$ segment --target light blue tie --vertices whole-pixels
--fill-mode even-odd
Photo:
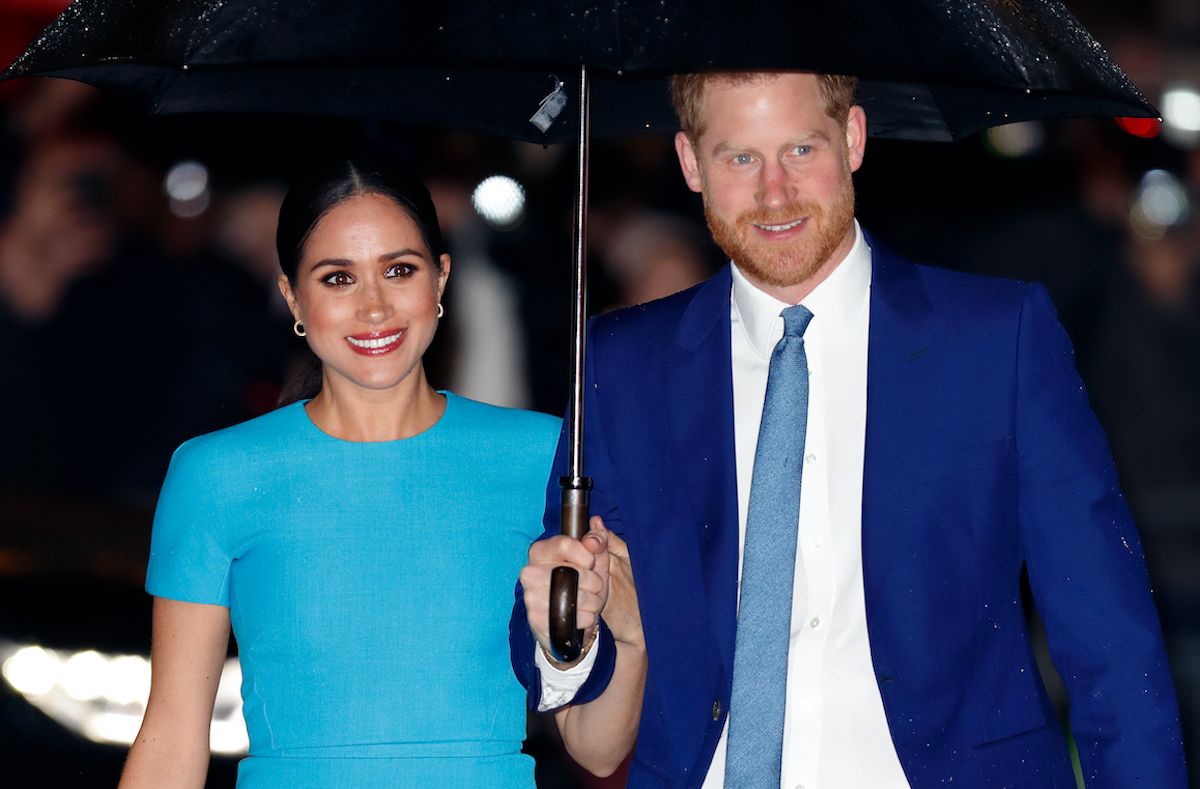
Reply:
[[[780,789],[788,656],[801,485],[809,394],[808,370],[802,335],[813,315],[805,306],[797,305],[782,310],[784,333],[772,353],[754,464],[746,528],[737,623],[725,780],[725,789]]]

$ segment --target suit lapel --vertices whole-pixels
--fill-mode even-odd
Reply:
[[[905,503],[912,495],[911,476],[902,472],[911,466],[912,450],[928,439],[930,425],[922,416],[936,384],[937,351],[934,338],[931,302],[915,265],[902,258],[868,235],[867,239],[872,249],[872,274],[868,352],[867,402],[862,523],[863,570],[868,623],[905,524]]]
[[[687,497],[696,531],[707,600],[717,645],[728,674],[732,664],[736,614],[738,532],[729,310],[732,278],[728,266],[701,287],[682,317],[674,338],[663,350],[663,375],[672,435],[688,488]]]

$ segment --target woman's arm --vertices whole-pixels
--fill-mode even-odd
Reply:
[[[210,753],[209,732],[213,706],[228,646],[230,627],[229,610],[224,606],[190,603],[155,597],[154,601],[152,644],[152,684],[145,716],[124,768],[119,789],[150,789],[154,787],[170,787],[174,789],[201,789],[205,786]]]

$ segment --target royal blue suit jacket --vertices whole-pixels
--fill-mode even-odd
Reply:
[[[1186,787],[1177,707],[1137,534],[1118,487],[1109,451],[1076,372],[1071,347],[1041,286],[960,274],[912,264],[868,237],[872,252],[862,539],[866,612],[873,664],[896,751],[912,787],[1075,787],[1065,740],[1035,665],[1019,594],[1023,563],[1048,633],[1050,653],[1070,693],[1072,726],[1088,788]],[[629,787],[700,787],[728,713],[736,620],[738,533],[730,343],[730,274],[727,268],[708,282],[667,299],[598,317],[590,324],[586,382],[585,470],[595,481],[592,510],[628,542],[649,655],[647,685]],[[513,621],[513,664],[536,704],[538,680],[519,590]],[[597,668],[579,700],[595,697],[611,672],[611,638],[605,636]],[[559,492],[553,479],[548,495],[546,534],[558,533]],[[565,447],[561,441],[556,473],[565,473]]]

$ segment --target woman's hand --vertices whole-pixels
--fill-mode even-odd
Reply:
[[[204,789],[210,755],[209,732],[214,702],[227,651],[230,629],[229,610],[222,606],[190,603],[155,597],[154,601],[152,647],[152,684],[146,711],[139,734],[132,747],[121,778],[120,789],[167,787],[174,789]]]

